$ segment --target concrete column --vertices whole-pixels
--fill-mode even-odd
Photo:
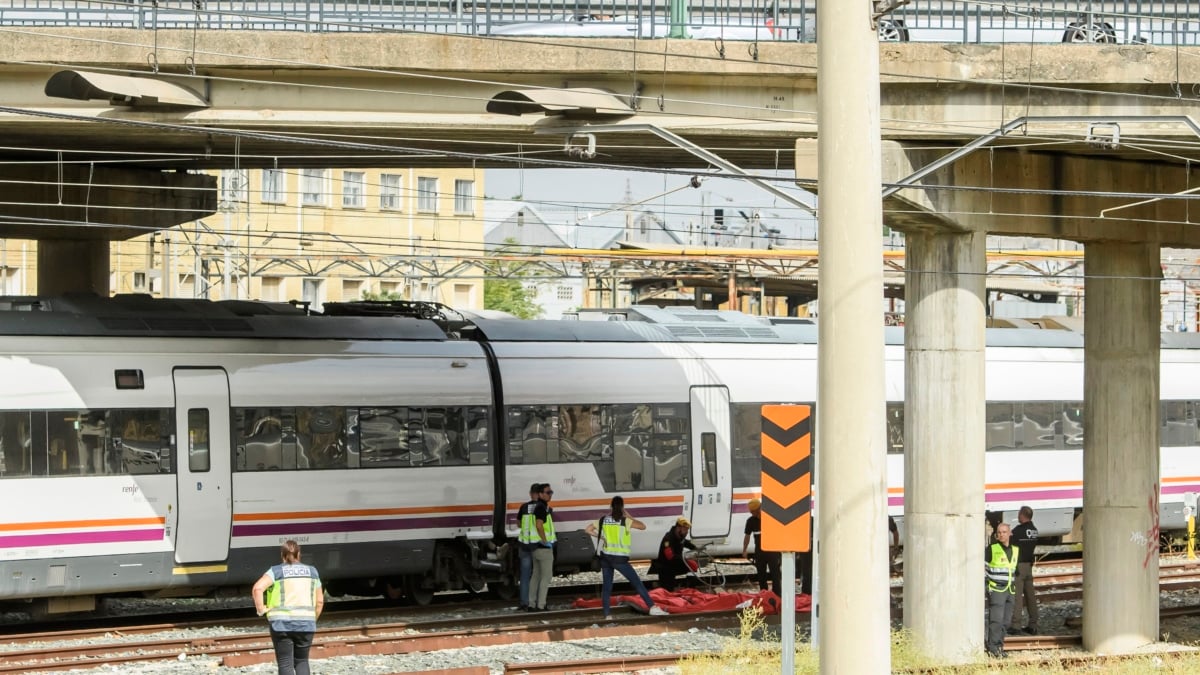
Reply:
[[[816,617],[821,673],[885,673],[890,671],[890,632],[886,505],[885,407],[883,353],[883,299],[878,37],[870,23],[869,2],[843,2],[818,13],[819,35],[838,37],[818,42],[818,117],[820,292],[817,422],[818,524],[818,605]]]
[[[947,663],[964,663],[980,657],[984,644],[983,547],[979,534],[984,522],[985,446],[985,306],[986,257],[984,233],[909,233],[906,237],[905,395],[904,625],[925,655]]]
[[[1160,458],[1159,428],[1160,252],[1158,244],[1105,243],[1085,243],[1086,282],[1084,400],[1084,517],[1083,643],[1086,650],[1101,653],[1125,653],[1159,638],[1158,546],[1159,532]]]
[[[92,292],[107,298],[109,291],[110,262],[109,257],[109,242],[104,240],[40,240],[37,249],[37,294],[44,296],[59,295],[70,292]]]

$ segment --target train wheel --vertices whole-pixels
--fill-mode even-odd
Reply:
[[[413,604],[420,606],[427,606],[432,602],[434,594],[434,590],[424,586],[424,575],[409,575],[406,579],[406,588],[408,597]]]

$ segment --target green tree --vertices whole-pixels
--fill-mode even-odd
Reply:
[[[403,300],[405,299],[402,293],[397,291],[383,291],[375,292],[365,288],[362,292],[362,300],[367,301],[386,301]]]
[[[536,291],[526,284],[526,280],[537,276],[536,272],[523,262],[495,260],[491,266],[497,273],[495,277],[486,279],[484,283],[484,308],[503,311],[523,319],[532,319],[541,315],[543,309],[535,301]],[[518,245],[515,239],[510,238],[505,240],[504,244],[490,255],[494,257],[526,253],[524,249]]]

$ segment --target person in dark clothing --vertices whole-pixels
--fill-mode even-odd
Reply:
[[[900,538],[897,524],[893,516],[889,515],[888,522],[890,542],[889,553],[889,569],[894,572],[895,563],[900,547]]]
[[[781,553],[775,552],[763,551],[761,540],[761,500],[753,499],[747,504],[751,515],[747,519],[744,530],[744,537],[742,555],[755,563],[757,574],[757,579],[760,590],[767,590],[769,580],[775,593],[780,594],[782,589]],[[808,559],[802,591],[811,594],[811,554]],[[755,546],[755,550],[752,556],[748,554],[748,547],[752,536]],[[805,561],[801,560],[801,567],[805,566]],[[805,586],[808,590],[804,591]]]
[[[1036,636],[1038,628],[1038,609],[1033,577],[1034,551],[1037,543],[1038,531],[1032,521],[1033,509],[1028,506],[1022,506],[1018,514],[1018,525],[1012,529],[1011,541],[1019,550],[1017,569],[1015,606],[1009,630],[1010,635],[1020,632],[1018,626],[1023,606],[1028,614],[1028,620],[1022,632]]]
[[[686,560],[683,553],[683,549],[696,550],[696,546],[687,539],[691,527],[690,522],[686,517],[679,517],[675,524],[664,536],[661,541],[657,557],[651,566],[649,572],[657,574],[660,587],[668,591],[674,591],[676,587],[676,577],[690,574],[695,572],[694,562]]]
[[[997,658],[1005,658],[1007,655],[1003,648],[1005,632],[1012,618],[1012,611],[1015,604],[1015,579],[1019,547],[1010,544],[1011,530],[1008,524],[1003,522],[996,526],[995,533],[996,542],[985,548],[985,568],[987,611],[988,615],[986,646],[988,654]]]

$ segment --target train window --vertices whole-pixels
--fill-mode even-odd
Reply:
[[[33,438],[30,411],[0,411],[0,478],[23,477],[33,475]]]
[[[205,409],[188,409],[188,464],[190,472],[206,472],[210,470],[209,420],[209,411]]]
[[[559,456],[558,437],[559,414],[556,406],[511,406],[508,410],[508,452],[510,462],[514,464],[537,464],[557,461]]]
[[[1084,440],[1083,425],[1083,402],[1063,402],[1061,425],[1061,434],[1064,447],[1068,449],[1082,449]]]
[[[1162,422],[1160,431],[1161,445],[1165,447],[1174,447],[1193,446],[1197,444],[1198,434],[1195,403],[1186,401],[1164,401],[1160,401],[1160,415]]]
[[[886,404],[887,454],[902,454],[904,450],[904,402],[890,402]]]
[[[348,467],[350,455],[345,410],[337,407],[302,407],[296,409],[295,459],[297,468],[324,469],[339,469]]]
[[[761,483],[761,403],[734,403],[732,407],[732,473],[733,487],[759,487]]]
[[[171,417],[168,410],[108,410],[107,428],[109,437],[104,443],[110,466],[120,466],[126,474],[139,475],[171,472],[171,446],[170,439],[172,431]]]
[[[614,479],[615,489],[619,491],[650,489],[654,488],[653,474],[654,462],[650,446],[652,423],[651,405],[613,405],[612,409],[613,421],[614,467]]]
[[[1021,449],[1054,449],[1060,446],[1060,439],[1057,430],[1057,420],[1060,404],[1056,402],[1024,402],[1019,405],[1019,414],[1018,421],[1015,425],[1017,447]]]
[[[467,446],[469,457],[469,463],[473,465],[487,465],[491,463],[489,448],[491,444],[489,425],[490,415],[487,407],[471,407],[466,409],[467,437]]]
[[[610,410],[609,406],[593,405],[564,405],[559,408],[559,459],[564,462],[585,461],[586,462],[612,460]]]
[[[1016,448],[1016,430],[1017,430],[1014,404],[1010,402],[990,402],[986,404],[985,417],[985,442],[986,450],[1011,450]]]
[[[235,423],[237,434],[235,462],[238,471],[248,471],[281,470],[284,466],[284,418],[291,416],[290,410],[286,416],[283,408],[244,408],[235,410]],[[291,453],[294,467],[294,449]],[[294,437],[294,432],[288,434]],[[294,448],[294,441],[290,447]]]
[[[656,404],[652,406],[654,418],[653,431],[653,482],[646,481],[648,489],[652,484],[655,489],[666,489],[687,488],[691,486],[690,465],[690,455],[688,445],[690,430],[689,406],[685,404]]]

